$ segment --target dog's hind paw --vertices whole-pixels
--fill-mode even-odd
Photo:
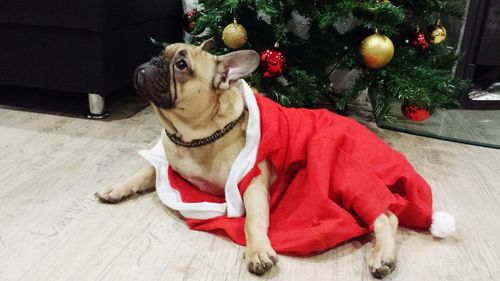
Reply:
[[[274,250],[270,245],[261,245],[256,247],[252,246],[247,246],[245,250],[245,254],[244,256],[248,263],[248,270],[252,273],[257,275],[261,275],[268,271],[277,264],[278,260],[278,256]]]
[[[381,279],[393,272],[396,266],[396,262],[395,261],[389,262],[382,261],[380,265],[374,266],[369,266],[370,273],[376,278]]]

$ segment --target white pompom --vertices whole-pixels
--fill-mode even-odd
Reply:
[[[437,211],[439,212],[434,212],[432,216],[432,223],[430,229],[431,234],[436,237],[443,238],[445,238],[452,235],[455,231],[455,226],[456,222],[454,216],[447,212]]]

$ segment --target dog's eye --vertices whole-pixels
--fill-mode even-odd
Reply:
[[[186,69],[187,68],[187,64],[185,60],[182,59],[175,63],[175,67],[179,70],[181,70],[181,71]]]

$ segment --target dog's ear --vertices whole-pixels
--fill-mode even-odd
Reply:
[[[215,45],[215,40],[212,38],[206,40],[200,44],[200,48],[205,51],[209,52]]]
[[[221,56],[217,57],[217,69],[214,81],[214,87],[221,89],[226,90],[230,88],[234,82],[241,78],[245,77],[251,73],[259,66],[260,58],[257,52],[250,50],[240,50],[242,51],[237,51]]]

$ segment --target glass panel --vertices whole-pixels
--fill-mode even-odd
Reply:
[[[447,140],[477,145],[496,148],[500,149],[500,110],[438,110],[426,120],[421,122],[410,121],[402,114],[398,102],[391,105],[391,112],[397,117],[392,123],[384,120],[377,120],[378,127],[419,135]]]

